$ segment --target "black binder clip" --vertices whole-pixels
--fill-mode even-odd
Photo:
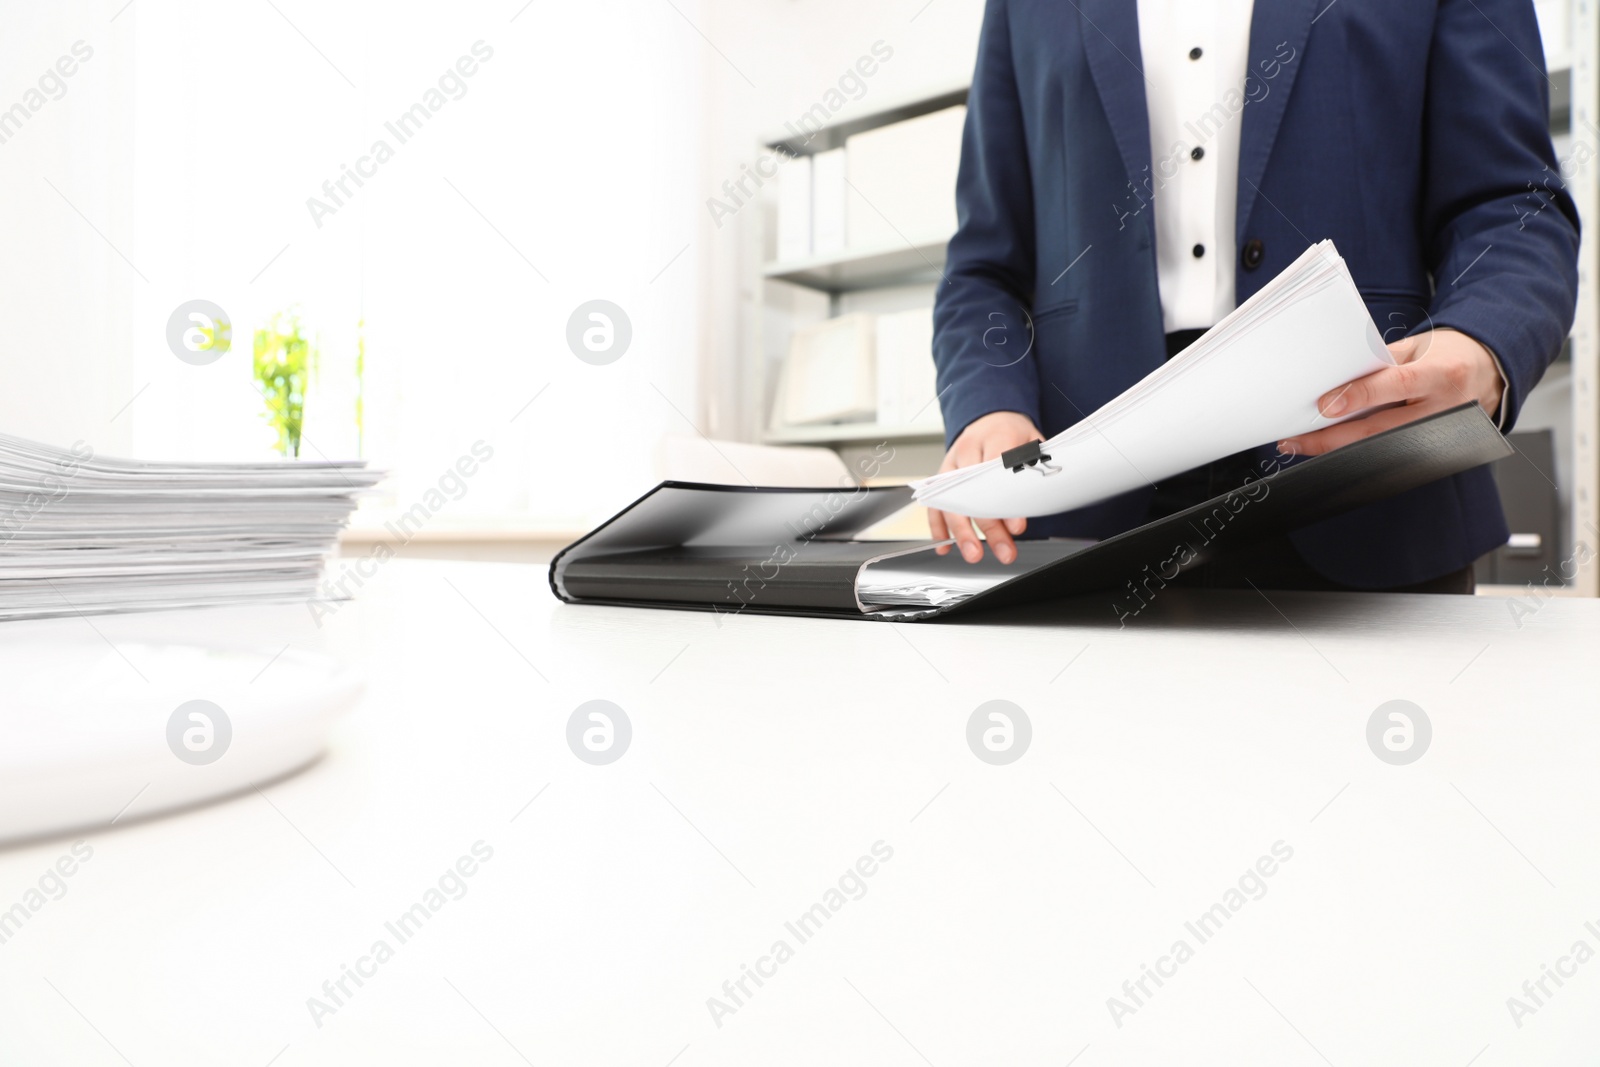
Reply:
[[[1002,453],[1001,463],[1015,474],[1026,468],[1034,468],[1044,476],[1060,473],[1061,468],[1051,463],[1051,456],[1040,451],[1044,441],[1035,440]]]

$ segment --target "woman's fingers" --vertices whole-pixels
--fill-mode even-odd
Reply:
[[[963,559],[970,563],[979,562],[983,556],[983,546],[975,531],[972,520],[965,516],[952,516],[951,536],[955,538]]]
[[[1391,404],[1404,402],[1426,395],[1428,374],[1423,363],[1410,362],[1369,374],[1323,396],[1318,400],[1318,409],[1325,418],[1336,418],[1348,413]]]
[[[1311,456],[1320,455],[1355,441],[1409,422],[1442,409],[1444,405],[1428,402],[1387,408],[1371,415],[1349,421],[1311,433],[1284,440],[1277,445],[1280,453],[1286,455],[1297,454]]]
[[[950,514],[931,508],[927,512],[931,537],[937,541],[956,539],[956,547],[968,562],[978,562],[983,556],[983,543],[974,532],[974,525],[983,533],[996,557],[1001,563],[1011,563],[1018,557],[1014,539],[1026,530],[1026,518],[1000,520],[988,519],[973,520],[968,517]],[[947,555],[953,546],[944,543],[935,549],[937,555]]]
[[[938,542],[950,539],[949,528],[944,512],[934,509],[928,509],[927,513],[931,537]],[[950,550],[950,545],[940,545],[936,550],[936,555],[947,555]]]
[[[1005,520],[991,519],[980,519],[975,521],[984,534],[996,558],[1003,564],[1009,564],[1017,558],[1017,551],[1012,536],[1007,530]]]
[[[997,457],[1008,449],[1043,437],[1029,417],[1013,411],[999,411],[980,417],[963,430],[946,454],[939,469],[941,473],[978,464]],[[1014,539],[1026,531],[1026,518],[975,520],[969,517],[928,509],[930,531],[936,540],[954,539],[963,559],[974,564],[983,558],[983,543],[974,526],[981,529],[996,557],[1003,563],[1011,563],[1018,557]],[[939,555],[947,555],[951,546],[945,545],[935,549]]]

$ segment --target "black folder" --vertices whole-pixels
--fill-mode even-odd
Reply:
[[[932,548],[942,542],[857,540],[857,535],[911,502],[910,487],[762,488],[666,481],[557,555],[550,566],[550,586],[561,600],[574,603],[902,621],[930,620],[1125,586],[1156,566],[1165,580],[1226,553],[1245,551],[1255,542],[1507,456],[1512,448],[1478,405],[1470,402],[1293,464],[1200,504],[1099,542],[1055,540],[1022,541],[1017,562],[968,564],[954,551],[939,557]],[[938,606],[881,606],[858,599],[858,582],[871,567],[874,575],[993,576],[997,581],[984,590]]]

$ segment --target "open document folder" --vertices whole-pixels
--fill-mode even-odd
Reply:
[[[1467,403],[1294,464],[1202,503],[1102,541],[1022,540],[1014,564],[965,563],[957,552],[937,555],[938,541],[864,541],[862,533],[912,500],[909,487],[788,489],[665,482],[556,556],[550,567],[551,589],[565,602],[695,609],[729,615],[747,612],[910,621],[1023,604],[1099,590],[1117,590],[1116,598],[1152,592],[1184,571],[1231,552],[1247,551],[1254,542],[1510,455],[1511,448],[1477,403]]]
[[[1049,457],[1027,465],[1006,465],[1002,457],[914,482],[915,499],[926,506],[974,517],[1034,517],[1080,508],[1235,453],[1344,421],[1321,417],[1316,403],[1321,394],[1394,364],[1343,262],[1329,240],[1318,243],[1185,350],[1073,426],[1044,442],[1037,454]]]
[[[359,496],[383,477],[363,462],[157,463],[99,457],[85,445],[68,451],[0,433],[0,620],[199,606],[249,601],[305,599],[316,595],[325,557],[329,555]]]

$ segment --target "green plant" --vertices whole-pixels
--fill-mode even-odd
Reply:
[[[253,350],[253,375],[267,406],[266,418],[277,434],[276,450],[286,457],[298,457],[302,432],[305,394],[310,375],[315,370],[318,354],[316,347],[304,333],[298,311],[291,309],[273,315],[267,325],[255,332]]]

